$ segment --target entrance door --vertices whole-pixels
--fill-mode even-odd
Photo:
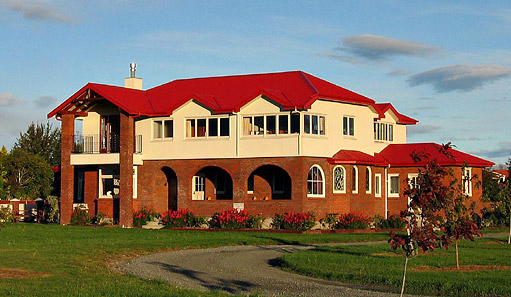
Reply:
[[[192,200],[204,200],[205,184],[205,176],[203,175],[196,175],[198,176],[193,176],[192,183]]]
[[[176,173],[171,169],[167,167],[163,167],[162,170],[166,177],[167,183],[166,182],[167,188],[168,209],[171,210],[177,211],[178,209],[178,203],[177,178]]]

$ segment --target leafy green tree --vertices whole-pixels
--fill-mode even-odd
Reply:
[[[484,169],[483,170],[482,177],[482,181],[483,199],[486,201],[494,201],[495,198],[498,194],[500,190],[500,184],[498,180],[494,178],[492,171]]]
[[[7,172],[5,169],[5,159],[7,158],[8,154],[7,149],[6,149],[4,145],[0,151],[0,200],[6,200],[9,195],[9,189],[7,177]]]
[[[29,200],[33,200],[42,197],[47,197],[51,192],[52,187],[51,186],[54,176],[50,166],[42,156],[30,154],[20,149],[13,149],[7,156],[4,161],[4,166],[7,178],[7,182],[10,188],[11,196]]]
[[[31,123],[25,133],[20,133],[20,135],[13,147],[13,150],[21,150],[29,154],[38,155],[42,156],[46,162],[53,166],[60,165],[60,153],[61,133],[60,128],[53,128],[49,121],[45,124],[39,123]]]

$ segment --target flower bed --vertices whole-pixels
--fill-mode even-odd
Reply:
[[[188,209],[183,209],[176,211],[172,210],[168,210],[167,214],[162,215],[161,223],[167,228],[184,227],[200,227],[206,223],[206,219],[202,217],[196,216]]]
[[[277,229],[288,230],[294,230],[303,231],[310,230],[315,224],[315,218],[312,212],[306,213],[295,213],[291,212],[289,213],[279,214],[275,214],[272,224],[273,228]]]

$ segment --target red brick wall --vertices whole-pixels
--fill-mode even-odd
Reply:
[[[71,220],[74,191],[74,169],[72,165],[70,165],[70,156],[73,148],[74,122],[74,115],[70,114],[64,114],[62,117],[62,127],[61,132],[62,136],[61,145],[61,194],[60,211],[61,215],[60,219],[62,224],[69,224]]]
[[[133,156],[135,132],[134,123],[134,118],[122,111],[120,113],[120,190],[120,211],[119,224],[125,226],[132,226],[133,222]]]

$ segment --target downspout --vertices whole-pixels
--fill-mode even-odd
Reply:
[[[295,113],[296,111],[299,115],[299,127],[298,136],[297,141],[298,139],[298,145],[297,149],[298,153],[298,156],[301,156],[302,146],[302,113],[297,110],[296,105],[294,111]]]
[[[235,132],[236,136],[235,141],[235,156],[238,157],[239,155],[239,117],[237,112],[233,112],[233,113],[235,116],[235,122],[236,120],[235,127]]]
[[[385,174],[385,183],[384,181],[385,187],[384,204],[385,211],[384,215],[385,219],[388,219],[388,169],[391,167],[390,162],[385,169],[384,176]]]

